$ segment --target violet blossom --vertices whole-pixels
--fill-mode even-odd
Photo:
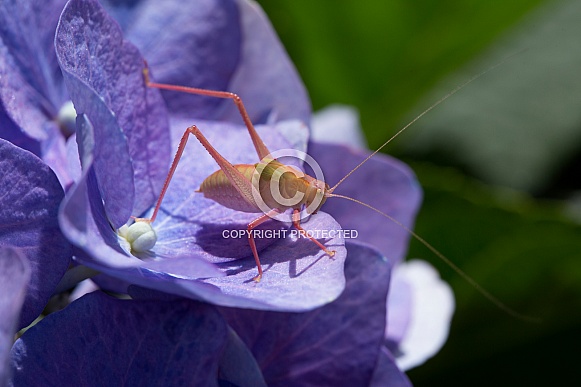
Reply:
[[[258,286],[250,282],[256,269],[253,261],[239,258],[252,256],[246,237],[224,240],[224,230],[243,230],[256,215],[229,210],[195,193],[202,180],[217,168],[215,162],[194,140],[183,157],[154,225],[159,240],[148,256],[136,257],[132,255],[112,228],[119,229],[132,215],[141,216],[144,207],[152,207],[156,196],[149,195],[148,206],[137,206],[152,191],[160,191],[165,175],[157,173],[161,165],[168,166],[169,138],[173,149],[192,120],[172,117],[171,132],[164,125],[165,113],[157,90],[145,87],[143,77],[143,59],[131,44],[124,40],[118,25],[96,4],[89,2],[70,2],[63,12],[56,35],[57,55],[75,107],[80,116],[77,131],[83,178],[69,193],[62,208],[61,225],[66,236],[85,252],[76,256],[78,262],[127,282],[205,300],[222,305],[293,311],[308,310],[334,300],[344,288],[342,264],[345,254],[340,237],[327,243],[338,252],[332,260],[307,240],[292,241],[288,238],[261,240],[260,250],[269,242],[273,245],[260,253],[267,274]],[[204,129],[213,145],[233,163],[251,163],[257,160],[245,127],[221,121],[197,121],[198,126]],[[272,149],[291,148],[289,140],[276,132],[279,128],[300,144],[307,130],[299,121],[284,121],[278,124],[256,128]],[[304,225],[306,229],[339,230],[339,225],[330,217],[322,214]],[[280,231],[281,223],[271,221],[265,227]],[[149,158],[137,165],[134,155],[142,157],[145,152]],[[316,263],[317,270],[306,270]],[[143,120],[128,119],[138,116]]]
[[[211,142],[231,163],[254,163],[259,161],[233,102],[164,92],[145,87],[142,69],[146,58],[155,81],[233,91],[242,97],[260,135],[271,150],[291,148],[307,151],[309,102],[302,85],[266,18],[254,2],[209,0],[184,4],[171,1],[158,9],[152,1],[136,2],[127,7],[106,2],[106,9],[118,18],[119,24],[94,0],[71,0],[62,13],[55,39],[56,53],[68,91],[77,111],[76,139],[81,168],[71,162],[67,165],[74,182],[62,203],[59,218],[62,231],[75,247],[75,263],[103,272],[118,291],[130,294],[135,300],[118,301],[99,293],[85,295],[31,328],[18,340],[12,349],[13,385],[31,384],[37,376],[58,382],[110,380],[139,385],[152,380],[165,385],[201,384],[214,386],[218,379],[239,385],[321,383],[340,384],[348,378],[358,385],[410,385],[385,346],[386,302],[392,266],[404,257],[409,237],[400,227],[364,214],[367,222],[353,220],[364,213],[353,203],[331,198],[320,212],[302,225],[308,230],[340,231],[344,227],[356,228],[361,239],[346,243],[340,236],[323,242],[337,252],[332,260],[310,241],[302,238],[264,238],[257,241],[265,272],[260,284],[251,281],[257,270],[246,238],[224,238],[224,231],[243,230],[256,215],[227,210],[195,193],[201,181],[218,167],[196,140],[191,139],[154,224],[158,242],[146,253],[134,253],[117,231],[133,216],[148,217],[169,167],[170,157],[186,127],[197,124]],[[374,159],[343,183],[338,192],[369,202],[411,227],[422,193],[409,168],[394,160]],[[325,169],[327,182],[336,182],[365,155],[347,148],[310,142],[308,150]],[[289,225],[269,220],[261,230],[288,231]],[[37,361],[50,346],[53,358]],[[133,358],[133,362],[118,361],[117,356]],[[191,23],[178,22],[191,17],[198,18]],[[69,141],[69,155],[77,156]],[[165,26],[169,19],[177,27]]]

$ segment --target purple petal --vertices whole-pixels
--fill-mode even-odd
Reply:
[[[119,143],[117,148],[97,145],[95,157],[95,168],[103,192],[109,192],[109,187],[105,188],[104,180],[114,169],[122,167],[117,159],[99,154],[107,150],[113,154],[127,151],[119,149],[125,141],[134,171],[135,192],[139,194],[132,206],[125,207],[114,223],[117,228],[132,214],[138,216],[153,203],[162,186],[170,156],[167,115],[164,105],[158,90],[147,88],[144,83],[143,72],[144,62],[136,47],[123,39],[121,29],[96,1],[74,1],[67,5],[61,17],[55,41],[58,58],[77,112],[87,114],[95,127],[97,144],[102,140],[100,125],[118,125],[127,141],[118,134],[110,142]],[[97,103],[96,99],[101,99],[104,106],[97,112],[93,105]],[[107,117],[103,117],[106,108],[110,111]],[[107,212],[111,217],[118,210]]]
[[[247,259],[217,265],[229,275],[203,281],[219,287],[223,294],[236,297],[245,300],[233,302],[223,296],[214,300],[222,299],[219,305],[254,308],[263,310],[298,311],[310,310],[332,301],[340,295],[345,286],[343,269],[346,253],[340,227],[329,215],[321,212],[305,223],[301,223],[304,229],[315,234],[318,240],[336,253],[332,259],[310,240],[303,238],[296,240],[292,237],[294,229],[288,230],[285,237],[259,254],[264,271],[263,279],[257,284],[251,279],[257,274],[256,265],[250,255]]]
[[[414,219],[422,197],[421,189],[412,172],[406,165],[386,155],[377,154],[340,185],[335,193],[351,197],[373,206],[386,213],[409,228],[413,228]],[[356,230],[358,234],[357,239],[373,246],[386,256],[394,264],[402,260],[406,253],[410,236],[401,226],[364,207],[340,198],[330,198],[322,208],[332,215],[345,229]],[[321,144],[310,142],[308,153],[316,159],[325,174],[326,181],[331,185],[335,184],[368,156],[369,152],[331,144]]]
[[[65,0],[53,0],[49,1],[23,1],[1,2],[0,7],[0,110],[0,114],[10,121],[11,131],[6,125],[2,125],[0,136],[29,151],[40,157],[54,170],[64,188],[72,182],[65,168],[64,138],[60,131],[57,117],[60,108],[67,97],[60,70],[57,65],[53,42],[55,30],[60,13],[65,3]],[[5,120],[0,116],[0,122]]]
[[[389,341],[397,343],[397,364],[401,369],[406,370],[422,364],[437,353],[446,342],[455,306],[454,295],[449,285],[440,278],[437,270],[424,260],[411,260],[398,265],[394,271],[393,281],[401,285],[394,287],[388,299],[388,326],[386,330],[386,337]],[[393,324],[393,316],[408,315],[408,319],[403,336],[398,335],[397,324]],[[402,305],[401,294],[397,292],[402,289],[402,282],[410,294],[404,295],[407,305]]]
[[[66,145],[66,139],[61,133],[59,128],[55,125],[50,125],[45,127],[46,132],[48,135],[47,139],[41,143],[41,152],[43,161],[54,171],[62,186],[66,189],[73,181],[72,177],[68,170],[68,165]]]
[[[87,251],[92,256],[77,256],[79,262],[130,283],[192,298],[199,298],[215,304],[278,310],[308,310],[330,301],[337,297],[343,289],[343,274],[342,269],[345,256],[342,240],[323,241],[337,252],[332,260],[310,241],[286,238],[260,253],[266,274],[260,284],[255,284],[251,279],[257,274],[254,260],[250,257],[239,263],[224,264],[223,271],[208,268],[209,263],[199,253],[190,252],[188,256],[166,256],[159,260],[140,260],[124,252],[116,241],[116,235],[108,226],[102,209],[89,206],[87,188],[80,185],[72,189],[64,204],[61,219],[66,235],[75,243]],[[303,226],[308,231],[312,229],[338,231],[338,225],[330,218],[321,213]],[[193,280],[200,277],[220,276],[232,271],[237,273],[227,280],[208,279],[204,282]],[[199,266],[199,272],[194,272]]]
[[[399,370],[391,353],[386,348],[382,348],[378,359],[377,366],[373,375],[373,378],[370,384],[371,387],[383,387],[387,386],[392,387],[411,387],[412,385],[405,373]]]
[[[413,317],[413,305],[412,286],[400,272],[399,269],[407,262],[402,262],[394,267],[392,274],[391,283],[391,287],[387,302],[388,313],[387,314],[386,339],[388,342],[388,348],[393,350],[396,353],[399,344],[406,335],[410,326],[410,322]]]
[[[8,247],[0,247],[0,317],[0,358],[0,385],[6,385],[9,376],[8,361],[10,350],[16,330],[16,326],[19,319],[21,309],[25,296],[30,277],[30,264],[19,249]]]
[[[253,122],[262,124],[272,112],[277,120],[298,119],[305,123],[310,121],[310,104],[308,96],[299,76],[266,16],[256,3],[247,1],[207,0],[186,3],[174,0],[160,3],[142,1],[130,6],[107,1],[107,7],[122,25],[128,39],[139,47],[151,66],[155,80],[159,82],[234,92],[241,96]],[[163,92],[172,113],[206,119],[225,119],[237,123],[241,122],[240,115],[232,101],[194,96],[173,92]]]
[[[72,182],[78,182],[81,178],[82,174],[82,170],[80,161],[79,150],[76,139],[76,134],[72,134],[67,140],[65,145],[65,149],[67,164],[67,170],[71,178]],[[87,117],[83,117],[83,121],[84,119]]]
[[[251,117],[256,120],[263,118],[269,113],[273,113],[279,121],[291,119],[298,119],[305,123],[310,122],[311,109],[308,95],[298,74],[268,19],[256,2],[244,0],[235,1],[240,8],[242,34],[243,38],[240,63],[229,85],[229,90],[239,94],[242,98]],[[238,114],[233,104],[224,104],[225,110],[222,117],[234,120]]]
[[[265,387],[267,386],[256,360],[248,348],[231,328],[229,328],[229,339],[220,363],[220,379],[228,382],[235,386],[242,386]]]
[[[255,355],[269,386],[304,385],[334,385],[359,386],[368,384],[374,372],[383,340],[386,308],[385,303],[389,285],[390,267],[385,259],[377,252],[364,246],[350,243],[348,247],[348,258],[345,268],[347,283],[345,290],[338,299],[327,305],[309,312],[297,314],[222,308],[222,313],[230,324]]]
[[[32,153],[38,156],[40,155],[40,144],[25,134],[14,122],[9,116],[1,104],[0,105],[0,138],[4,139],[23,149],[27,150]]]
[[[234,2],[229,0],[200,0],[187,2],[175,0],[167,0],[162,3],[149,1],[134,2],[130,5],[112,1],[105,1],[106,7],[117,19],[123,27],[126,37],[140,49],[152,70],[154,79],[159,82],[217,90],[227,90],[229,81],[240,59],[241,36],[239,11]],[[209,119],[215,117],[215,110],[220,104],[233,102],[214,98],[203,97],[174,92],[164,91],[164,97],[172,114]]]
[[[71,254],[70,246],[60,231],[57,218],[58,208],[64,196],[63,191],[55,175],[46,164],[32,154],[17,147],[4,140],[0,140],[0,194],[1,201],[0,210],[0,245],[8,245],[22,248],[22,251],[31,264],[31,278],[19,325],[20,328],[28,325],[39,315],[68,266]]]
[[[360,125],[359,112],[355,107],[344,105],[335,104],[326,107],[314,114],[311,122],[311,135],[310,140],[317,143],[330,143],[349,146],[353,148],[362,149],[367,149],[366,141]]]
[[[54,33],[60,13],[66,0],[51,0],[49,1],[4,1],[0,3],[0,99],[11,119],[33,139],[42,140],[47,138],[46,126],[55,126],[51,121],[56,117],[61,104],[64,102],[66,93],[62,84],[62,77],[56,62],[53,43]]]
[[[12,352],[15,385],[33,385],[44,379],[56,385],[107,385],[113,382],[124,385],[158,385],[171,386],[194,385],[215,385],[219,359],[227,339],[226,325],[221,317],[213,308],[186,300],[170,301],[132,301],[115,299],[98,292],[86,295],[63,310],[52,314],[26,332],[14,345]]]
[[[237,386],[266,386],[263,376],[251,352],[232,329],[228,327],[228,341],[221,358],[220,362],[219,379],[230,383]],[[165,293],[155,291],[137,286],[131,285],[128,290],[131,297],[137,300],[147,300],[170,301],[179,299],[179,297]]]
[[[124,136],[116,122],[114,114],[104,105],[102,100],[89,89],[81,87],[74,89],[79,83],[71,83],[70,88],[73,99],[79,101],[79,114],[77,118],[77,131],[76,136],[81,164],[84,169],[93,171],[99,184],[98,189],[98,200],[103,200],[108,221],[116,228],[121,227],[130,217],[135,195],[133,181],[133,171]]]

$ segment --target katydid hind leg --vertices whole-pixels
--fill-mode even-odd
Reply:
[[[239,193],[241,200],[245,200],[250,203],[254,203],[252,192],[252,184],[230,163],[215,149],[195,125],[187,128],[182,136],[179,146],[160,194],[157,201],[152,215],[150,219],[140,218],[136,218],[137,221],[142,221],[153,222],[157,215],[163,199],[166,193],[176,169],[182,156],[190,134],[195,136],[217,163],[220,168],[228,179]]]
[[[277,209],[274,209],[253,220],[249,223],[247,227],[248,237],[249,242],[255,261],[258,271],[258,275],[253,278],[253,281],[260,282],[263,272],[261,264],[256,245],[254,239],[253,230],[257,227],[271,218],[275,216],[281,212]]]
[[[249,133],[256,151],[260,160],[268,156],[270,152],[262,140],[254,127],[241,98],[236,94],[231,92],[211,90],[206,89],[167,84],[151,82],[149,76],[149,72],[148,67],[145,67],[143,71],[146,86],[155,88],[204,96],[225,99],[231,99],[235,104]]]

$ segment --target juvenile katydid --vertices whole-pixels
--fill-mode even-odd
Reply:
[[[519,313],[507,306],[487,291],[439,251],[420,236],[393,217],[368,204],[353,198],[333,193],[337,187],[400,134],[422,117],[468,84],[500,64],[500,63],[475,76],[457,87],[441,98],[403,127],[376,150],[356,166],[332,187],[322,181],[305,174],[291,166],[285,165],[273,157],[255,129],[240,97],[235,93],[151,82],[148,67],[144,68],[143,73],[146,86],[161,89],[223,99],[231,99],[235,104],[247,129],[260,161],[255,164],[241,164],[233,165],[222,156],[209,142],[195,124],[185,130],[150,218],[135,218],[136,222],[154,222],[190,135],[194,135],[216,162],[220,168],[205,179],[197,192],[203,193],[205,197],[231,209],[244,212],[262,214],[247,225],[249,243],[256,263],[258,273],[253,279],[257,284],[262,279],[263,271],[252,230],[269,219],[288,210],[292,210],[292,223],[301,235],[308,238],[330,257],[335,254],[302,228],[300,222],[300,213],[303,208],[309,215],[316,214],[328,198],[340,198],[352,201],[368,208],[397,224],[441,259],[490,301],[508,314],[523,320],[536,320]],[[274,182],[279,186],[282,199],[273,197],[270,187]],[[298,198],[291,204],[284,204],[285,200]],[[265,203],[268,209],[258,204],[256,198]]]

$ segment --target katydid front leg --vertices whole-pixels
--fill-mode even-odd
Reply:
[[[320,248],[328,255],[332,258],[335,254],[335,251],[331,250],[329,250],[322,244],[312,236],[307,233],[302,227],[300,224],[300,212],[297,208],[293,210],[292,219],[294,227],[299,231],[299,232],[303,237],[307,237]]]

